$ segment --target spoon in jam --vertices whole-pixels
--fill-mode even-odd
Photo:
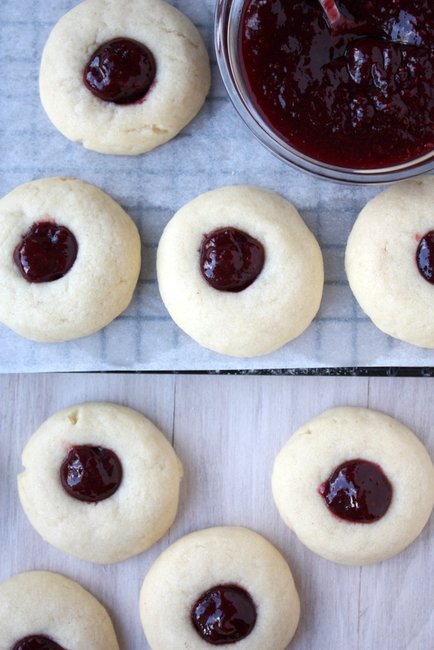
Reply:
[[[337,6],[335,0],[319,0],[325,14],[327,22],[331,30],[332,35],[336,36],[341,34],[358,32],[362,30],[366,27],[366,23],[360,23],[350,19],[343,15]]]
[[[379,26],[369,25],[365,22],[358,22],[345,16],[339,9],[335,0],[319,0],[325,14],[326,19],[333,36],[337,36],[350,33],[359,34],[363,34],[367,36],[388,40],[394,43],[419,46],[424,44],[423,29],[418,23],[417,19],[410,13],[404,10],[399,10],[398,19],[387,20],[383,25]]]

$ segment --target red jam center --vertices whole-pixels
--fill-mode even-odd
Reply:
[[[315,159],[344,167],[369,169],[402,163],[431,152],[434,148],[434,3],[430,0],[339,0],[339,8],[349,17],[353,16],[359,25],[353,32],[332,35],[319,0],[246,0],[241,19],[239,38],[241,61],[248,92],[256,108],[267,124],[294,148]]]
[[[356,523],[369,523],[379,520],[388,510],[392,497],[392,486],[379,465],[362,459],[354,459],[343,463],[335,469],[329,479],[319,486],[318,491],[325,500],[327,506],[334,515],[342,519]]]
[[[45,636],[41,635],[32,635],[24,638],[20,640],[13,646],[12,650],[64,650],[64,648],[52,640]]]
[[[83,445],[72,447],[60,468],[60,476],[63,487],[70,496],[81,501],[92,503],[98,502],[108,498],[116,492],[122,482],[122,466],[118,457],[113,451],[105,448]]]
[[[229,584],[230,585],[218,585],[203,593],[193,606],[191,613],[191,619],[195,628],[202,639],[212,645],[222,645],[235,643],[247,637],[255,626],[257,615],[256,607],[251,597],[245,590],[238,586]]]
[[[118,104],[130,104],[144,99],[155,78],[156,72],[156,64],[152,52],[144,45],[134,40],[125,38],[116,38],[101,45],[91,56],[84,70],[83,79],[85,85],[89,91],[101,100]]]
[[[428,231],[421,239],[416,252],[416,261],[418,269],[423,278],[432,284],[434,284],[434,231]]]
[[[52,222],[38,222],[33,224],[15,249],[13,255],[14,261],[23,276],[28,282],[35,283],[51,282],[62,278],[72,267],[76,259],[78,251],[78,245],[75,237],[69,229]]]
[[[200,251],[200,266],[203,277],[212,287],[220,291],[239,292],[251,285],[258,277],[264,265],[265,253],[262,244],[246,233],[234,228],[229,227],[216,230],[204,236]]]

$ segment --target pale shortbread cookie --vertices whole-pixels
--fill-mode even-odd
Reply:
[[[191,622],[191,611],[198,598],[207,590],[219,585],[234,584],[248,592],[257,608],[257,619],[254,627],[248,636],[231,645],[239,650],[284,650],[294,635],[300,617],[300,603],[291,572],[285,559],[265,538],[250,530],[238,527],[216,527],[195,532],[180,539],[169,547],[152,566],[144,581],[140,597],[140,614],[146,637],[152,650],[164,650],[179,648],[187,650],[209,650],[210,644],[201,638]]]
[[[101,153],[131,155],[143,153],[170,140],[190,122],[202,106],[210,87],[210,71],[208,55],[200,34],[188,18],[163,0],[85,0],[61,18],[52,31],[43,52],[40,73],[40,93],[42,103],[50,119],[63,135],[71,140],[80,142],[87,148]],[[124,105],[103,101],[93,95],[83,84],[83,71],[90,57],[101,44],[118,37],[125,37],[143,43],[154,55],[157,70],[154,82],[142,102]]]
[[[96,187],[75,179],[47,178],[20,185],[0,200],[0,321],[22,336],[41,342],[59,342],[89,335],[106,326],[128,306],[137,282],[140,269],[140,237],[134,222],[112,198]],[[34,223],[51,219],[70,230],[78,242],[78,253],[74,264],[64,277],[51,282],[31,283],[23,277],[13,258],[14,250]]]
[[[394,185],[378,195],[365,206],[355,223],[348,240],[345,261],[347,276],[352,290],[361,307],[379,329],[392,336],[418,346],[429,348],[434,348],[434,286],[424,279],[419,272],[416,262],[416,253],[420,238],[434,229],[434,176],[428,176]]]
[[[157,257],[157,272],[160,292],[165,305],[174,321],[195,340],[205,347],[223,354],[245,357],[267,354],[279,348],[302,333],[309,325],[318,311],[322,295],[324,277],[322,256],[318,243],[292,204],[282,197],[271,191],[252,186],[229,186],[203,194],[180,209],[166,226],[160,241]],[[265,250],[265,261],[263,269],[253,284],[240,292],[219,291],[210,286],[200,272],[199,251],[204,234],[229,226],[242,230],[260,242]]]
[[[61,575],[45,571],[33,571],[16,575],[0,586],[0,650],[11,650],[17,642],[29,636],[36,635],[45,636],[67,650],[120,650],[109,614],[97,599],[77,583]]]
[[[339,563],[361,565],[377,562],[399,553],[418,536],[427,522],[434,504],[434,467],[424,446],[407,427],[385,414],[365,408],[342,407],[329,410],[304,424],[290,439],[277,456],[274,466],[272,481],[273,495],[282,518],[308,548],[329,560]],[[350,523],[333,515],[318,492],[318,488],[341,463],[354,459],[361,459],[373,462],[380,466],[392,485],[392,501],[384,516],[375,523]]]
[[[44,540],[68,554],[96,563],[111,563],[120,561],[144,551],[162,537],[174,521],[177,512],[182,466],[172,447],[163,434],[143,415],[132,409],[108,403],[85,403],[62,410],[46,420],[30,439],[23,452],[22,461],[25,469],[18,477],[18,489],[22,506],[31,523]],[[64,489],[60,480],[60,467],[70,448],[77,445],[100,446],[114,451],[121,462],[123,473],[121,485],[112,496],[95,504],[80,501],[70,496]]]

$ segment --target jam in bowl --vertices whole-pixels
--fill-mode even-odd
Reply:
[[[216,48],[220,68],[229,96],[240,114],[256,136],[273,152],[286,161],[306,170],[331,179],[352,182],[384,182],[402,179],[434,169],[434,4],[429,0],[337,0],[338,9],[348,19],[349,29],[331,29],[319,0],[218,0],[216,12]]]

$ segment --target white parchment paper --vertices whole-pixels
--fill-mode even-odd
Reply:
[[[23,339],[0,324],[0,372],[83,370],[178,370],[267,369],[372,365],[434,366],[434,351],[422,350],[392,339],[378,331],[358,307],[348,287],[343,262],[346,239],[359,210],[382,188],[354,187],[321,181],[287,166],[269,153],[255,140],[236,113],[226,95],[216,64],[213,42],[214,0],[179,0],[173,3],[197,25],[207,44],[212,62],[213,82],[209,98],[197,118],[174,140],[152,152],[138,157],[119,157],[97,154],[67,140],[51,125],[40,104],[38,90],[38,71],[42,49],[52,27],[63,14],[78,3],[74,0],[47,1],[41,0],[0,0],[1,91],[0,96],[0,195],[5,194],[19,184],[34,179],[51,176],[72,176],[97,185],[114,197],[138,224],[143,242],[143,262],[140,281],[129,309],[102,331],[87,338],[61,344],[38,344]],[[312,326],[300,337],[273,354],[249,360],[225,357],[203,349],[182,332],[171,320],[159,296],[155,271],[156,248],[163,228],[176,210],[199,194],[220,186],[240,183],[257,184],[277,191],[293,202],[319,241],[324,255],[326,280],[321,309]]]

